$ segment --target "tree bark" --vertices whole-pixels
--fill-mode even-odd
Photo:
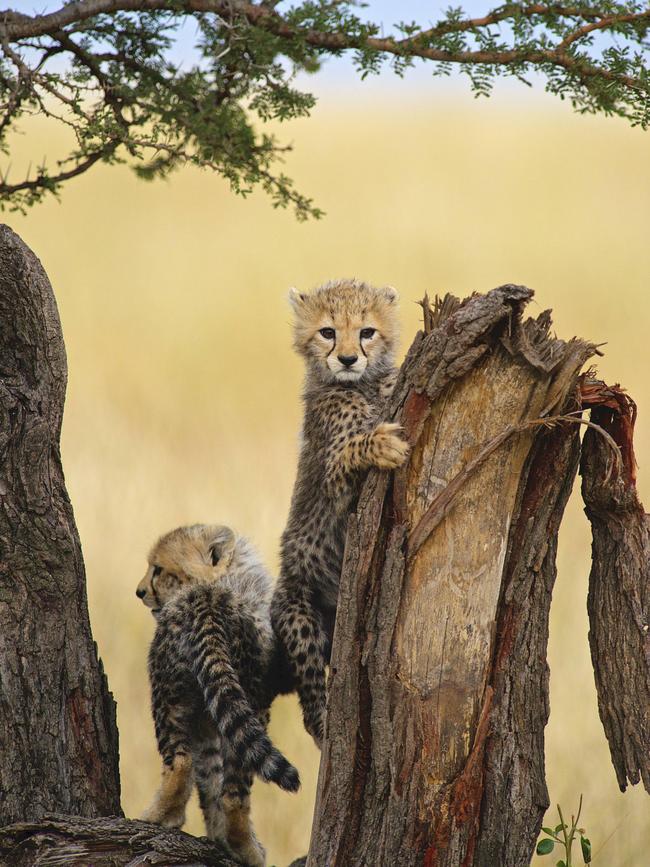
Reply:
[[[148,823],[117,818],[88,819],[53,815],[35,823],[18,823],[0,830],[0,863],[9,864],[13,867],[29,867],[36,864],[61,865],[67,867],[132,867],[139,865],[159,865],[167,867],[178,865],[191,865],[195,867],[241,867],[241,863],[228,854],[220,844]]]
[[[114,705],[90,631],[81,548],[61,466],[59,442],[67,375],[66,357],[57,309],[50,284],[38,259],[7,226],[0,226],[0,752],[0,825],[39,817],[52,810],[89,816],[121,813],[118,765],[118,739]]]
[[[624,792],[628,783],[637,784],[641,778],[646,789],[650,794],[650,521],[637,496],[635,481],[635,463],[632,437],[636,412],[635,404],[617,387],[609,388],[604,383],[592,380],[583,386],[584,405],[592,407],[590,418],[614,438],[620,449],[622,458],[617,467],[608,446],[594,430],[588,430],[584,438],[581,467],[583,497],[592,529],[592,565],[589,582],[588,607],[590,627],[589,638],[597,691],[599,710],[620,789]]]
[[[349,524],[330,674],[327,724],[308,867],[345,867],[349,865],[522,867],[529,863],[548,799],[544,777],[543,736],[548,714],[547,635],[559,522],[577,470],[579,447],[577,425],[566,422],[544,429],[535,420],[577,409],[578,372],[595,347],[578,340],[567,343],[549,337],[549,313],[522,323],[521,312],[533,293],[524,287],[506,286],[461,303],[449,296],[432,311],[425,306],[426,334],[418,334],[403,366],[390,414],[401,421],[413,448],[408,463],[394,478],[372,471]]]

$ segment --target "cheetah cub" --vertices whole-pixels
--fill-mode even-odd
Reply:
[[[161,786],[143,819],[170,827],[181,827],[185,819],[185,807],[195,782],[209,838],[224,841],[243,863],[263,867],[266,853],[255,837],[250,819],[250,791],[254,773],[290,792],[299,789],[299,773],[273,745],[266,732],[271,702],[281,689],[278,646],[270,625],[271,579],[248,541],[224,526],[195,525],[176,529],[161,538],[150,552],[148,570],[135,592],[152,609],[158,623],[149,653],[149,671],[156,738],[163,761]]]
[[[304,418],[300,456],[288,521],[281,543],[281,572],[271,605],[272,625],[284,648],[301,704],[306,728],[320,748],[323,736],[326,695],[325,668],[329,661],[348,514],[354,509],[365,471],[372,466],[387,470],[402,466],[408,454],[408,445],[400,435],[400,426],[381,421],[382,405],[393,389],[396,373],[392,360],[397,336],[396,291],[390,287],[376,288],[354,279],[331,282],[306,294],[291,289],[290,298],[295,314],[294,347],[307,363],[304,391]]]

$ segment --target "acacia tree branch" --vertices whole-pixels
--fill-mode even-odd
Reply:
[[[16,85],[0,80],[9,111],[0,133],[21,110],[16,95],[21,90],[50,117],[39,89],[54,96],[71,110],[79,148],[70,158],[81,165],[110,142],[109,157],[115,154],[117,139],[133,155],[145,146],[168,152],[136,170],[145,177],[164,176],[185,161],[217,170],[242,194],[259,182],[274,198],[274,205],[293,204],[299,217],[320,214],[308,199],[293,190],[289,178],[271,173],[271,161],[282,151],[269,136],[258,137],[249,118],[256,113],[263,122],[307,115],[315,100],[311,94],[299,92],[292,84],[293,71],[317,69],[323,56],[352,51],[361,74],[378,71],[387,57],[398,74],[417,59],[436,63],[435,74],[444,74],[452,64],[466,72],[477,95],[489,95],[493,78],[502,71],[521,79],[530,68],[545,73],[549,91],[570,99],[576,110],[620,115],[645,128],[650,124],[650,84],[643,38],[650,24],[650,9],[642,9],[632,0],[596,6],[509,2],[483,16],[470,18],[451,8],[444,19],[426,30],[400,22],[401,37],[381,37],[378,25],[364,22],[350,13],[351,0],[304,2],[283,13],[269,0],[76,0],[47,15],[26,15],[10,10],[0,13],[0,45],[8,61],[17,67]],[[195,47],[205,62],[181,74],[165,55],[182,16],[194,16],[200,31]],[[69,72],[40,73],[26,68],[18,51],[49,46],[68,53],[76,62]],[[595,56],[578,44],[594,33],[614,33],[641,47],[640,53],[614,47]],[[53,177],[43,172],[39,182],[0,188],[0,208],[10,195],[27,189],[34,195],[21,204],[37,202],[39,188],[54,190],[64,174]],[[103,102],[85,115],[88,92],[103,92]]]
[[[57,185],[84,173],[101,160],[114,153],[121,142],[117,141],[103,147],[79,163],[72,169],[60,172],[52,177],[39,173],[36,178],[15,184],[7,184],[4,179],[0,183],[0,196],[10,195],[22,191],[32,191],[37,190],[45,184],[49,186]]]
[[[57,100],[65,104],[74,111],[83,115],[87,121],[89,117],[79,110],[78,105],[64,93],[53,86],[46,76],[39,73],[37,69],[29,67],[18,53],[12,49],[9,43],[3,38],[1,42],[2,51],[7,58],[13,63],[17,70],[19,79],[27,83],[33,82],[37,84]]]
[[[620,24],[629,23],[642,24],[646,22],[650,23],[650,11],[638,14],[620,15],[612,15],[603,17],[598,20],[577,29],[569,35],[558,45],[556,50],[561,52],[575,42],[583,38],[594,31],[612,28]]]
[[[3,15],[3,25],[10,39],[21,39],[32,36],[42,36],[100,15],[124,11],[149,11],[170,10],[169,0],[77,0],[52,13],[30,16],[8,10]],[[516,15],[531,17],[535,15],[553,15],[563,17],[601,19],[603,14],[594,7],[566,6],[559,4],[538,4],[522,5],[512,3],[504,6],[486,16],[454,22],[444,22],[413,37],[397,40],[389,38],[368,40],[368,44],[384,51],[413,46],[417,39],[454,31],[470,30],[501,22]],[[173,9],[191,14],[211,12],[229,17],[234,13],[244,16],[250,24],[270,29],[278,35],[293,36],[295,31],[275,9],[276,3],[249,3],[242,0],[178,0]],[[309,31],[307,35],[318,47],[359,48],[358,41],[346,39],[344,35]],[[634,21],[641,22],[650,19],[650,10],[629,16],[609,15],[609,24]]]
[[[565,54],[563,42],[555,48],[543,51],[512,50],[508,51],[448,51],[421,44],[431,37],[451,32],[473,30],[504,21],[517,13],[527,17],[550,14],[572,17],[600,17],[590,29],[611,28],[623,23],[650,24],[650,9],[636,14],[601,16],[596,10],[573,7],[536,5],[522,7],[513,4],[487,16],[454,23],[447,22],[404,39],[349,36],[343,33],[308,30],[295,27],[269,6],[230,0],[178,0],[175,8],[190,14],[208,12],[229,16],[236,13],[244,17],[248,23],[286,39],[303,38],[310,47],[337,51],[364,48],[380,53],[402,56],[407,53],[412,56],[439,62],[489,64],[505,65],[526,62],[534,64],[552,63],[570,70],[581,66],[575,59]],[[99,15],[125,11],[150,11],[169,10],[169,0],[78,0],[55,12],[40,16],[5,17],[4,30],[9,39],[20,39],[31,36],[51,35],[58,30]],[[642,84],[627,76],[619,76],[610,73],[607,78],[623,82],[632,87]],[[582,71],[589,70],[589,66],[582,64]],[[598,75],[606,72],[598,68]]]
[[[416,38],[431,37],[453,32],[462,32],[481,28],[502,22],[516,15],[526,18],[551,14],[559,17],[576,18],[598,18],[599,12],[592,7],[564,6],[557,4],[532,4],[524,6],[514,3],[509,3],[489,14],[481,17],[450,22],[442,22],[429,29],[418,34]]]

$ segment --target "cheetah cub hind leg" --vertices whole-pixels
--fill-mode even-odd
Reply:
[[[242,862],[250,867],[266,867],[266,853],[256,836],[250,820],[250,797],[231,796],[228,792],[224,792],[223,805],[226,821],[226,837],[228,845],[233,852]]]
[[[173,757],[171,766],[165,764],[163,767],[161,783],[152,803],[140,818],[144,821],[153,823],[170,828],[181,828],[185,821],[185,811],[193,786],[192,760],[187,754],[179,754]]]

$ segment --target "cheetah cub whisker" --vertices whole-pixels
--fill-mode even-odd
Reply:
[[[272,623],[283,647],[301,703],[305,725],[319,747],[323,739],[326,696],[325,669],[329,660],[348,515],[355,507],[364,474],[371,466],[387,471],[402,466],[410,450],[398,425],[382,420],[383,407],[394,386],[397,372],[392,361],[397,338],[396,291],[391,287],[376,288],[356,280],[331,282],[309,293],[289,292],[295,315],[294,347],[305,360],[304,415],[300,456],[288,522],[281,541],[281,572],[271,606]]]
[[[254,774],[291,792],[299,789],[299,773],[273,745],[266,732],[270,703],[284,687],[281,654],[270,624],[271,579],[250,543],[225,526],[196,525],[178,528],[160,538],[149,554],[148,570],[135,592],[156,616],[157,625],[149,653],[149,673],[156,738],[163,763],[161,785],[143,819],[169,827],[182,827],[191,790],[196,784],[209,838],[222,841],[245,864],[263,867],[266,853],[255,836],[250,819],[250,791]]]

